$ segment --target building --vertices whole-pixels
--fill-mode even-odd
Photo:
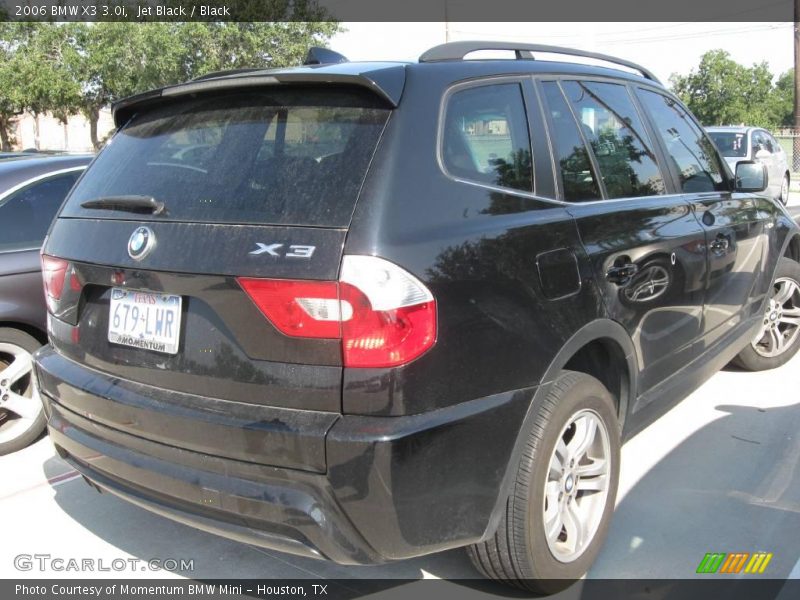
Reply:
[[[13,150],[20,150],[29,149],[76,152],[93,152],[90,134],[90,128],[88,120],[81,114],[70,116],[66,125],[48,113],[37,117],[30,113],[24,113],[17,120],[12,132],[15,142],[13,146]],[[101,111],[97,129],[98,140],[102,140],[113,130],[114,126],[110,109],[106,108]]]

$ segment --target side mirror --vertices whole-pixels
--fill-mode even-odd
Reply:
[[[734,191],[741,192],[762,192],[767,188],[768,182],[768,176],[766,166],[760,163],[752,161],[741,161],[736,163],[735,176],[735,184]]]
[[[772,154],[767,150],[762,148],[757,151],[754,156],[757,159],[764,159],[769,158]]]

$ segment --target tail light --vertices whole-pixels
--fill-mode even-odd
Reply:
[[[396,265],[380,258],[367,256],[345,256],[339,282],[324,282],[239,278],[239,283],[264,315],[284,334],[295,337],[341,339],[344,365],[348,367],[394,367],[410,362],[431,348],[436,340],[437,323],[436,304],[432,294],[419,280]]]
[[[43,283],[44,282],[45,295],[48,308],[51,312],[55,312],[56,303],[61,299],[69,265],[68,261],[58,258],[46,255],[41,255]]]

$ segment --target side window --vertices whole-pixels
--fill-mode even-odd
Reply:
[[[765,136],[769,145],[772,147],[772,153],[781,153],[782,148],[777,140],[770,134],[766,132]]]
[[[754,159],[758,151],[763,150],[767,150],[766,143],[765,139],[761,131],[753,131],[751,140],[752,150],[752,156]]]
[[[35,248],[41,245],[51,222],[67,194],[79,176],[80,172],[72,172],[39,181],[17,191],[0,203],[0,251],[18,250]]]
[[[728,190],[728,185],[722,173],[717,152],[710,140],[696,124],[681,105],[665,95],[640,88],[638,94],[644,106],[653,119],[657,131],[664,143],[668,154],[678,174],[681,190],[686,193],[697,193]]]
[[[665,193],[665,184],[658,167],[648,136],[625,87],[617,84],[576,81],[562,82],[564,92],[572,105],[580,126],[595,155],[600,175],[605,186],[608,199],[656,195]]]
[[[771,138],[767,132],[763,131],[756,131],[757,139],[757,144],[758,148],[768,151],[771,154],[775,152],[775,148],[773,146]]]
[[[571,202],[577,202],[601,199],[601,194],[592,170],[588,152],[580,135],[577,124],[561,91],[557,82],[548,81],[541,84],[548,107],[551,129],[550,133],[561,174],[564,199]]]
[[[527,121],[521,87],[517,82],[474,87],[453,93],[448,100],[442,135],[442,155],[445,168],[453,176],[501,187],[530,192],[532,188],[532,163]]]

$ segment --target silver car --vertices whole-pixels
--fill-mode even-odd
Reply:
[[[764,164],[768,171],[769,193],[784,204],[788,201],[790,178],[790,173],[787,154],[773,136],[768,132],[761,128],[742,126],[706,127],[707,132],[719,149],[733,172],[737,162],[748,160],[758,161]]]

